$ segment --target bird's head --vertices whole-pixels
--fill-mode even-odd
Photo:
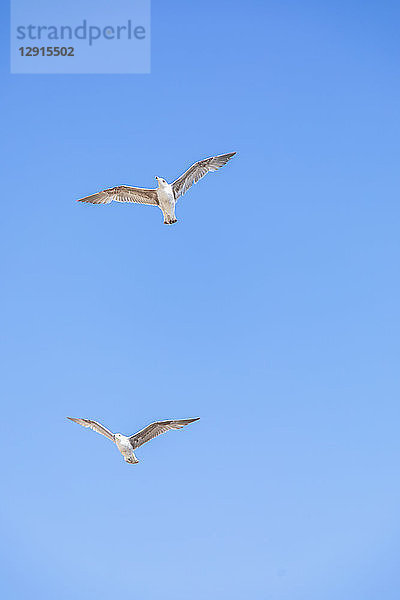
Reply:
[[[156,176],[155,179],[157,180],[159,187],[162,187],[168,185],[167,181],[163,178]]]
[[[122,440],[124,437],[122,434],[118,433],[114,434],[114,436],[115,440],[122,441]]]

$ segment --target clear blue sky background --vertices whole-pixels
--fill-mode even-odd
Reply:
[[[1,71],[2,166],[1,271],[2,525],[1,586],[3,599],[108,599],[114,594],[149,600],[259,599],[267,600],[398,600],[400,583],[399,362],[399,3],[394,1],[178,1],[152,1],[152,74],[147,76],[9,76],[8,15],[3,3]],[[234,150],[239,153],[231,163],[196,186],[177,206],[178,225],[166,228],[157,209],[119,204],[102,207],[77,204],[75,198],[121,183],[153,186],[155,174],[172,180],[196,159]],[[155,419],[200,416],[202,420],[183,431],[167,434],[138,451],[140,464],[131,468],[106,439],[66,421],[65,415],[97,418],[114,430],[129,434]]]

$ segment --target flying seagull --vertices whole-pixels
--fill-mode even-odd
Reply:
[[[195,421],[199,420],[199,418],[195,418],[176,420],[155,421],[143,429],[131,436],[126,436],[120,433],[113,433],[103,425],[93,420],[82,418],[78,418],[66,417],[69,419],[87,428],[89,428],[105,436],[117,445],[118,449],[124,457],[125,462],[136,465],[139,461],[134,454],[134,450],[161,434],[165,433],[170,430],[179,429]]]
[[[179,197],[186,193],[193,184],[197,182],[209,172],[217,170],[228,162],[237,152],[233,152],[204,159],[195,163],[177,179],[171,184],[161,177],[155,177],[158,183],[158,188],[150,189],[132,187],[123,185],[107,189],[80,199],[77,201],[95,204],[108,204],[113,201],[145,204],[158,206],[162,211],[164,218],[164,224],[172,224],[178,221],[175,216],[175,206]]]

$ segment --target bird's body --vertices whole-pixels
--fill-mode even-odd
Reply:
[[[119,451],[123,456],[126,463],[135,464],[139,462],[135,455],[131,444],[128,437],[121,434],[115,434],[115,442]]]
[[[85,427],[90,428],[103,435],[116,444],[118,449],[124,458],[125,462],[136,465],[139,461],[134,454],[134,450],[144,444],[161,434],[173,429],[179,429],[195,421],[199,420],[199,418],[184,419],[178,420],[159,421],[152,423],[132,436],[126,436],[120,433],[113,433],[103,425],[96,421],[88,419],[66,417],[69,419]]]
[[[158,204],[163,213],[164,219],[164,224],[172,224],[178,221],[175,216],[175,209],[176,201],[175,199],[172,185],[159,180],[159,186],[157,190],[156,189],[157,194]]]
[[[179,197],[186,193],[187,190],[200,179],[209,172],[215,171],[228,162],[236,153],[235,152],[222,155],[214,156],[194,163],[190,168],[171,184],[161,177],[155,177],[158,183],[158,187],[154,189],[137,188],[123,185],[107,189],[92,195],[79,199],[78,201],[87,203],[98,204],[108,204],[113,201],[136,203],[158,206],[161,210],[163,214],[165,224],[172,224],[178,221],[175,216],[175,209],[176,203]]]

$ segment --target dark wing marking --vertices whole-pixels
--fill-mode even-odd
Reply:
[[[195,163],[172,184],[175,200],[187,192],[187,191],[192,185],[196,183],[209,172],[217,170],[228,162],[236,153],[235,152],[204,159]]]
[[[148,189],[125,186],[119,186],[107,189],[80,199],[77,201],[95,204],[107,204],[112,202],[113,200],[119,202],[128,202],[152,205],[158,205],[157,193],[155,189]]]
[[[85,427],[93,430],[105,436],[109,439],[114,442],[115,441],[113,433],[101,424],[93,420],[81,418],[75,418],[67,417],[68,419]]]
[[[165,433],[170,430],[179,429],[195,421],[199,420],[199,418],[190,418],[192,419],[170,420],[154,422],[135,434],[129,437],[133,449],[135,449],[146,443],[159,435]]]

